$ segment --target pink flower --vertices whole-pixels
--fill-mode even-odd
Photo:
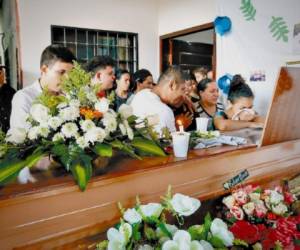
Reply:
[[[261,202],[259,202],[255,203],[255,210],[254,214],[259,218],[261,218],[265,217],[265,216],[267,212],[268,211],[263,202],[262,200]]]
[[[243,220],[244,216],[244,212],[243,211],[240,207],[236,206],[234,206],[230,208],[230,213],[234,215],[234,217],[238,220]]]
[[[288,192],[285,192],[284,195],[284,201],[289,205],[295,201],[295,199],[294,195]]]
[[[238,204],[239,205],[243,205],[247,203],[248,201],[248,197],[247,193],[243,190],[239,189],[241,190],[236,191],[238,192],[233,193],[233,196],[236,201]]]

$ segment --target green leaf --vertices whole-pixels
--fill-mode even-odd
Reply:
[[[160,228],[162,231],[167,237],[172,238],[172,235],[167,228],[165,224],[166,223],[160,222],[158,222],[156,226]]]
[[[78,161],[71,165],[71,171],[77,183],[77,184],[81,190],[82,191],[84,191],[86,188],[88,182],[91,177],[92,172],[92,168],[91,164],[85,165],[83,165],[81,161]]]
[[[189,232],[192,238],[192,240],[206,240],[206,234],[204,225],[194,225],[188,228],[188,232]]]
[[[285,21],[282,17],[276,17],[272,16],[272,20],[269,26],[270,32],[272,35],[276,40],[277,41],[281,39],[285,42],[288,42],[288,35],[289,31],[287,25]]]
[[[243,240],[239,239],[234,239],[233,241],[233,245],[240,246],[248,247],[249,246],[247,242]]]
[[[136,154],[135,153],[134,149],[131,146],[121,142],[122,141],[116,140],[115,140],[111,142],[110,143],[112,147],[120,150],[125,153],[134,158],[140,159],[141,160],[142,158]]]
[[[141,224],[139,223],[135,223],[133,224],[132,225],[132,237],[134,240],[135,241],[139,241],[141,238],[141,234],[139,230],[140,230],[141,226]]]
[[[246,21],[250,21],[250,20],[254,21],[255,20],[256,10],[251,1],[252,0],[242,0],[241,3],[240,9],[242,12]]]
[[[205,239],[207,239],[209,231],[210,231],[210,229],[212,221],[210,214],[211,213],[207,213],[204,219],[204,231]]]
[[[137,137],[131,141],[131,145],[136,148],[141,152],[148,155],[153,156],[166,156],[165,152],[153,141],[145,138]]]
[[[211,239],[210,237],[209,242],[214,246],[212,247],[219,248],[225,248],[225,246],[223,242],[219,237],[215,236],[211,236]]]
[[[98,143],[94,146],[93,150],[96,154],[102,157],[112,157],[112,146],[108,144],[102,143]]]
[[[150,227],[145,224],[144,227],[144,234],[147,240],[152,241],[150,240],[155,240],[156,238],[156,234],[154,230]]]
[[[20,171],[25,167],[31,167],[39,161],[45,154],[42,150],[38,148],[30,155],[25,159],[18,159],[16,158],[12,160],[12,159],[7,158],[0,162],[0,184],[5,184],[11,181],[16,178]]]
[[[109,241],[107,240],[105,240],[101,242],[96,245],[96,249],[99,250],[106,250],[108,246]]]

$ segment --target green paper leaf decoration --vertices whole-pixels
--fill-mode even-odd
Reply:
[[[287,26],[286,23],[282,17],[276,17],[272,16],[272,21],[270,25],[269,26],[270,31],[273,35],[272,36],[277,39],[275,40],[277,41],[281,39],[285,42],[288,42],[288,35],[289,31]]]
[[[254,21],[255,20],[256,10],[251,1],[252,0],[243,0],[241,1],[241,5],[240,9],[242,12],[246,21],[252,21],[250,20]]]

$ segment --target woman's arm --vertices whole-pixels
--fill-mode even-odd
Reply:
[[[246,128],[262,128],[264,124],[262,123],[264,122],[248,121],[242,121],[225,119],[224,117],[220,116],[216,116],[213,121],[214,123],[215,128],[221,131],[225,131],[236,130]]]

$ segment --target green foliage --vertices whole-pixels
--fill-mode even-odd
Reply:
[[[277,42],[280,38],[281,39],[285,42],[288,42],[288,35],[289,31],[287,27],[286,23],[283,19],[282,17],[276,17],[272,16],[272,20],[269,26],[270,31],[273,35],[271,36],[277,39],[276,40]]]
[[[140,137],[136,137],[131,141],[131,145],[135,148],[141,153],[145,155],[154,156],[166,156],[165,152],[153,141],[145,138]]]
[[[208,236],[209,231],[212,223],[212,220],[210,214],[211,213],[207,213],[204,219],[204,228],[205,238],[209,237]]]
[[[112,157],[112,146],[108,144],[102,143],[98,143],[94,146],[93,150],[96,154],[102,157]]]
[[[105,240],[101,242],[96,245],[96,249],[99,250],[106,250],[108,246],[109,241],[107,240]]]
[[[64,93],[66,93],[73,97],[77,98],[80,88],[87,85],[91,82],[91,74],[83,70],[80,65],[76,62],[74,62],[74,66],[72,70],[70,71],[66,77],[63,77],[61,86]]]
[[[226,249],[224,244],[222,240],[218,237],[214,236],[211,236],[208,240],[212,245],[213,247],[218,248],[224,248]]]
[[[4,143],[5,141],[6,133],[5,135],[4,130],[3,132],[1,128],[0,131],[0,144]]]
[[[241,5],[240,9],[242,12],[246,21],[250,21],[250,20],[254,21],[255,20],[256,10],[251,1],[252,0],[243,0],[241,1]]]
[[[246,247],[247,248],[249,246],[248,243],[243,240],[238,239],[234,239],[233,244],[233,245],[238,246]]]
[[[54,95],[50,93],[47,89],[44,89],[41,95],[36,99],[35,103],[39,103],[49,108],[51,114],[54,115],[55,115],[56,108],[59,104],[67,101],[66,97],[65,97],[62,95]]]
[[[152,241],[150,240],[155,240],[156,238],[156,234],[154,230],[146,224],[144,224],[144,234],[147,240]]]
[[[143,159],[135,153],[134,148],[133,148],[129,145],[124,142],[124,143],[119,140],[115,139],[117,140],[115,140],[111,142],[110,143],[112,147],[120,150],[132,157],[138,159]]]
[[[86,155],[81,155],[80,159],[76,159],[78,160],[74,162],[73,163],[70,168],[73,175],[81,191],[84,191],[86,188],[87,184],[90,179],[92,175],[92,172],[91,157],[90,157]]]
[[[139,241],[141,238],[142,237],[140,232],[141,224],[139,223],[134,223],[132,226],[132,237],[134,241]]]
[[[192,240],[206,240],[206,237],[204,225],[194,225],[190,227],[189,227],[188,231],[191,236]]]

